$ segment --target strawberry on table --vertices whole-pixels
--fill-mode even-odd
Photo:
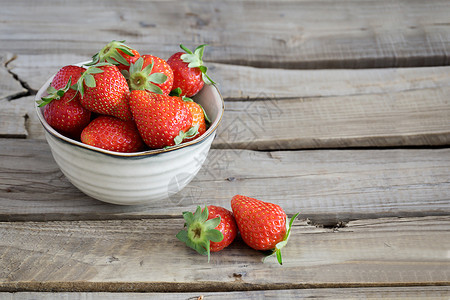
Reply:
[[[197,134],[197,128],[192,125],[192,116],[189,110],[185,105],[181,98],[160,94],[151,93],[141,90],[134,90],[130,92],[129,101],[130,108],[138,129],[144,141],[149,147],[154,149],[158,148],[162,148],[179,144],[184,140]]]
[[[127,96],[129,92],[129,88],[126,80],[116,66],[108,63],[98,63],[98,64],[88,67],[76,84],[76,89],[81,93],[81,104],[86,108],[95,113],[114,116],[124,120],[131,120],[132,117],[127,100]]]
[[[123,72],[129,84],[131,90],[144,90],[155,93],[168,95],[172,88],[174,78],[172,70],[165,60],[153,55],[142,55],[135,63],[130,65],[129,72]]]
[[[124,121],[115,117],[103,115],[101,115],[89,123],[89,125],[81,132],[81,141],[86,144],[108,150],[118,152],[123,152],[127,153],[134,152],[138,152],[144,150],[145,146],[133,121]]]
[[[204,49],[206,45],[200,45],[193,52],[181,44],[180,48],[186,52],[178,52],[172,55],[167,61],[172,69],[174,76],[173,89],[181,88],[182,92],[181,96],[191,97],[198,93],[202,88],[205,82],[208,84],[216,84],[207,74],[207,67],[204,65],[202,60]]]
[[[116,41],[114,40],[110,42],[97,53],[92,57],[92,61],[85,66],[91,66],[103,62],[107,62],[117,66],[119,70],[129,70],[129,66],[137,60],[140,56],[138,51],[125,44],[125,41]]]
[[[282,264],[281,250],[287,243],[289,237],[291,226],[298,214],[294,215],[287,227],[287,218],[285,213],[280,206],[272,203],[261,201],[250,197],[239,195],[232,197],[231,204],[232,210],[242,238],[247,245],[256,250],[272,250],[272,255],[276,255],[279,263]]]
[[[55,87],[51,86],[47,89],[49,95],[38,101],[39,107],[45,106],[44,109],[44,118],[50,126],[65,136],[75,139],[79,139],[82,130],[89,124],[91,116],[91,112],[83,107],[80,102],[79,94],[75,90],[70,89],[71,81],[70,77],[63,88],[57,90]],[[55,85],[59,87],[59,83]]]
[[[230,211],[222,207],[210,205],[201,210],[199,205],[194,213],[188,212],[183,212],[183,216],[186,223],[185,225],[186,229],[180,231],[176,236],[181,241],[191,248],[195,250],[200,254],[208,256],[208,263],[210,259],[210,252],[217,252],[222,250],[233,242],[238,232],[236,223],[232,214]]]

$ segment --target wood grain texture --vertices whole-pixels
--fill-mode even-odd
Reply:
[[[213,147],[220,148],[239,148],[268,150],[318,148],[414,146],[421,145],[450,145],[450,108],[448,96],[450,92],[450,67],[431,68],[379,69],[349,70],[301,70],[262,69],[214,64],[212,70],[221,83],[219,87],[224,98],[237,101],[227,101],[225,115]],[[6,112],[0,127],[0,135],[17,137],[26,130],[30,138],[43,138],[43,132],[34,112],[28,113],[27,124],[23,120],[23,109],[32,110],[33,103],[29,103],[30,107],[21,106],[29,97],[19,102],[10,102]],[[63,65],[62,61],[57,63],[48,56],[41,57],[45,67],[28,71],[28,64],[37,57],[23,55],[19,57],[9,65],[12,71],[33,90],[39,89],[41,84],[54,72]],[[60,60],[69,59],[73,63],[83,59],[75,56],[61,56]],[[280,79],[281,85],[271,79],[272,75]],[[10,107],[16,103],[20,108]],[[12,134],[10,128],[17,128]]]
[[[278,99],[302,97],[312,98],[317,97],[346,96],[397,93],[420,89],[436,88],[449,86],[450,76],[450,67],[395,68],[367,69],[349,69],[291,70],[279,68],[258,68],[228,64],[208,63],[208,72],[218,85],[221,94],[225,100],[264,99]],[[89,60],[91,56],[85,56],[67,53],[53,55],[49,54],[25,54],[19,55],[8,64],[8,70],[26,83],[32,92],[36,92],[50,76],[54,74],[64,65],[73,64]],[[35,61],[39,61],[39,65],[35,65]]]
[[[26,92],[26,89],[22,87],[19,81],[15,79],[12,73],[10,73],[7,67],[8,62],[13,59],[13,55],[10,53],[5,52],[5,53],[0,52],[0,100],[6,99],[7,100],[17,97]]]
[[[176,240],[175,235],[183,226],[183,219],[174,219],[169,222],[164,219],[140,220],[0,223],[0,291],[124,291],[146,292],[157,291],[177,292],[181,289],[185,292],[208,292],[234,290],[275,289],[327,287],[361,287],[419,285],[450,285],[449,250],[450,244],[450,217],[396,218],[365,220],[348,223],[346,227],[337,230],[318,228],[299,221],[293,227],[288,246],[283,250],[284,263],[281,267],[274,258],[261,262],[262,254],[249,248],[240,239],[221,252],[213,254],[209,265],[205,256],[193,255],[192,250]]]
[[[197,205],[215,204],[230,208],[230,199],[236,194],[244,194],[280,204],[290,216],[299,211],[303,217],[312,221],[328,225],[359,218],[375,218],[383,216],[420,216],[450,214],[450,149],[356,150],[288,151],[263,152],[240,150],[211,150],[202,168],[195,179],[182,191],[166,200],[142,206],[118,206],[103,203],[86,196],[71,185],[57,167],[44,140],[22,140],[6,139],[0,145],[0,220],[52,220],[146,218],[170,216],[179,216],[183,210],[194,210]]]
[[[35,110],[34,96],[27,96],[12,100],[5,100],[7,99],[0,100],[0,138],[44,138],[44,130],[37,117]]]
[[[169,300],[181,299],[194,300],[221,299],[247,299],[251,300],[255,299],[303,299],[314,298],[339,300],[360,299],[418,299],[439,300],[448,298],[450,295],[450,291],[449,287],[441,286],[423,286],[419,287],[388,287],[366,288],[332,288],[310,289],[271,290],[261,291],[229,292],[221,292],[211,293],[207,292],[199,293],[170,293],[166,292],[162,295],[161,293],[101,293],[103,292],[91,293],[84,292],[78,293],[73,292],[67,293],[29,292],[7,293],[0,293],[0,298],[4,300],[39,300],[44,299],[65,300],[122,300],[159,299],[163,298]]]
[[[1,13],[0,34],[0,51],[10,51],[16,54],[64,53],[69,52],[84,55],[92,55],[108,41],[125,39],[135,47],[166,58],[178,49],[178,44],[183,43],[190,46],[206,43],[212,47],[207,57],[212,61],[246,65],[291,68],[352,68],[449,65],[450,31],[448,20],[449,3],[445,0],[421,1],[350,1],[346,0],[332,1],[266,1],[262,4],[252,1],[154,1],[145,3],[138,1],[116,2],[111,6],[108,1],[86,1],[73,2],[47,1],[43,2],[6,0],[2,3],[9,9]]]
[[[226,103],[226,109],[223,121],[218,130],[218,136],[214,143],[215,148],[230,148],[272,150],[320,148],[373,147],[450,145],[450,86],[412,90],[404,92],[312,98],[298,98],[287,100],[273,100],[269,98],[264,101],[235,101]]]
[[[218,83],[218,87],[225,100],[273,100],[295,98],[319,98],[343,96],[348,97],[362,95],[387,95],[391,93],[399,93],[417,90],[433,89],[450,86],[450,67],[396,68],[364,69],[331,69],[309,70],[291,70],[271,68],[258,68],[225,64],[211,63],[208,70]]]

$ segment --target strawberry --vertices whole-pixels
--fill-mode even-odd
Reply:
[[[185,105],[181,98],[160,94],[150,93],[146,91],[138,90],[134,90],[130,94],[129,101],[130,108],[138,129],[145,143],[151,148],[161,148],[180,144],[184,139],[189,138],[197,134],[197,128],[192,126],[192,116],[189,110]]]
[[[293,221],[298,215],[298,213],[292,218],[288,226],[286,226],[286,215],[282,208],[278,205],[261,201],[250,197],[239,195],[232,197],[231,204],[232,210],[242,238],[247,245],[256,250],[271,250],[271,255],[276,255],[279,263],[282,265],[281,248],[285,246],[289,237],[290,231]]]
[[[99,63],[106,62],[117,66],[119,70],[128,70],[131,63],[134,63],[140,56],[139,52],[125,44],[125,41],[117,41],[113,40],[104,47],[97,53],[92,57],[92,61],[85,66],[90,66],[95,65]]]
[[[76,91],[70,88],[71,82],[70,76],[64,87],[58,90],[51,86],[46,91],[50,94],[46,97],[43,97],[38,103],[40,108],[45,105],[44,112],[44,118],[50,126],[65,136],[75,139],[79,139],[81,131],[89,124],[91,116],[91,112],[83,107],[80,102],[79,95]]]
[[[149,92],[153,92],[159,94],[169,94],[172,88],[173,82],[173,73],[166,61],[158,57],[150,55],[142,55],[135,63],[130,65],[129,72],[123,72],[129,84],[131,90],[145,90]]]
[[[202,135],[206,131],[207,127],[207,122],[209,125],[210,120],[207,115],[202,106],[194,101],[195,100],[185,96],[181,97],[190,111],[192,115],[193,119],[192,126],[198,126],[198,134],[191,138],[184,140],[189,141],[194,139]],[[170,92],[170,96],[176,96],[180,97],[182,91],[179,87]]]
[[[174,77],[173,89],[180,88],[183,92],[181,96],[191,97],[198,93],[202,88],[205,82],[208,84],[215,84],[213,80],[206,74],[208,68],[204,66],[202,60],[204,49],[206,45],[200,45],[193,52],[181,44],[180,48],[186,52],[178,52],[172,55],[167,61],[173,71]]]
[[[190,111],[193,118],[192,125],[193,126],[198,126],[198,134],[197,134],[193,137],[185,140],[185,141],[189,141],[194,139],[202,135],[206,130],[207,126],[206,121],[210,122],[206,114],[201,105],[193,101],[192,99],[185,97],[183,99],[186,105]]]
[[[119,152],[138,152],[144,150],[144,144],[133,121],[125,121],[111,116],[101,115],[89,123],[89,125],[81,132],[81,141],[86,144],[107,150]]]
[[[208,263],[210,259],[210,252],[216,252],[221,250],[230,245],[237,235],[237,225],[231,212],[223,207],[209,205],[202,210],[199,205],[194,213],[188,212],[183,212],[183,216],[186,223],[185,224],[186,229],[179,232],[176,236],[179,240],[185,243],[200,254],[208,256]]]
[[[129,88],[126,80],[116,66],[108,63],[100,63],[88,68],[79,79],[76,86],[81,95],[81,104],[86,108],[96,113],[115,116],[123,120],[130,120],[132,117],[127,100],[127,96],[129,92]]]
[[[52,80],[51,85],[53,87],[57,90],[62,89],[65,87],[70,78],[72,83],[76,83],[80,77],[86,70],[85,68],[73,65],[69,65],[62,67],[56,74]]]

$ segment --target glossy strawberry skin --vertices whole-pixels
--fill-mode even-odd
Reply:
[[[104,72],[93,75],[96,83],[96,87],[89,87],[84,84],[84,94],[81,98],[81,104],[86,108],[95,113],[114,116],[123,120],[131,120],[132,116],[128,105],[127,98],[129,92],[129,88],[126,80],[117,67],[113,65],[105,66],[98,67]]]
[[[193,118],[192,125],[193,126],[199,125],[198,130],[198,134],[192,138],[185,140],[189,141],[199,137],[204,133],[205,133],[207,128],[204,113],[202,108],[198,103],[191,101],[185,101],[185,105],[187,106],[191,113]]]
[[[173,72],[174,80],[172,89],[181,88],[182,91],[181,96],[191,97],[198,93],[204,86],[204,82],[202,78],[202,71],[198,68],[192,68],[188,67],[188,63],[184,62],[180,57],[185,53],[181,52],[177,52],[170,57],[167,61],[171,68]]]
[[[79,96],[75,90],[69,89],[60,99],[56,99],[47,104],[44,108],[44,118],[50,126],[65,136],[75,139],[79,139],[81,131],[89,124],[91,116],[91,112],[83,107],[80,102]]]
[[[73,65],[69,65],[62,67],[56,74],[52,80],[51,85],[53,87],[58,90],[64,88],[68,81],[70,77],[71,79],[71,83],[73,84],[77,82],[80,77],[86,69],[85,68]]]
[[[179,97],[173,97],[165,95],[161,95],[140,90],[134,90],[130,93],[129,100],[129,105],[138,129],[145,143],[151,148],[156,149],[175,145],[174,138],[182,131],[186,132],[192,126],[192,116],[189,110],[184,103]]]
[[[81,133],[81,141],[86,144],[107,150],[118,152],[126,152],[124,153],[138,152],[144,150],[144,144],[133,121],[124,121],[115,117],[102,115],[92,121]]]
[[[222,207],[210,205],[208,208],[208,220],[213,218],[220,217],[221,220],[219,224],[215,229],[219,230],[224,236],[223,240],[219,242],[210,242],[210,252],[217,252],[223,249],[228,246],[233,242],[236,237],[238,230],[236,222],[233,216],[232,212]]]
[[[231,203],[232,210],[242,238],[247,245],[256,250],[269,250],[274,249],[276,244],[283,241],[286,235],[286,215],[282,208],[278,205],[261,201],[250,197],[239,195],[237,195],[232,198]]]
[[[168,95],[172,89],[173,86],[174,76],[173,72],[169,64],[163,59],[156,56],[145,54],[141,56],[144,60],[143,67],[143,69],[147,66],[151,64],[153,59],[154,65],[151,73],[161,73],[167,76],[167,78],[165,82],[161,84],[154,84],[160,87],[163,93],[163,94]]]

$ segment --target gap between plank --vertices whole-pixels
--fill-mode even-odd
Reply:
[[[347,283],[343,284],[335,283],[324,283],[310,284],[306,283],[288,284],[279,283],[273,284],[251,284],[243,282],[240,278],[236,278],[236,282],[199,282],[195,283],[175,282],[76,282],[32,282],[0,283],[0,292],[137,292],[141,293],[148,292],[221,292],[244,291],[278,290],[297,289],[345,288],[398,287],[413,287],[450,286],[450,282],[446,281],[438,282],[396,283],[398,282],[386,283]]]

